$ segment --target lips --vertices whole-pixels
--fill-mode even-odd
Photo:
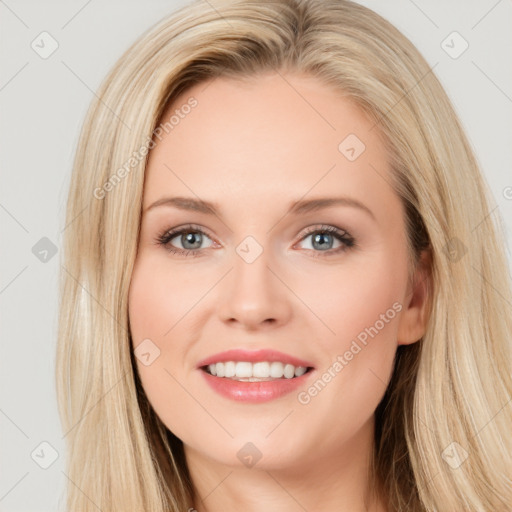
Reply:
[[[209,387],[223,397],[240,402],[259,403],[275,399],[292,392],[309,380],[315,368],[310,362],[278,351],[265,349],[252,351],[233,349],[213,355],[199,362],[197,366]],[[225,365],[237,366],[237,372],[240,366],[254,366],[249,363],[263,363],[269,364],[273,367],[294,367],[301,370],[295,376],[285,375],[281,378],[239,378],[235,376],[230,378],[215,375],[210,372],[210,368],[221,368],[223,372]]]

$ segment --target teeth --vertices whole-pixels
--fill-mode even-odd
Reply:
[[[235,373],[237,378],[248,378],[253,377],[252,370],[252,363],[246,362],[236,362],[236,371]],[[231,362],[226,362],[225,365],[227,365]],[[219,364],[223,364],[221,363],[216,363]]]
[[[228,378],[235,376],[236,372],[235,363],[233,362],[227,362],[224,366],[224,376]]]
[[[259,363],[254,363],[252,366],[252,375],[253,377],[262,378],[266,378],[270,377],[270,366],[268,363],[264,362],[257,362]]]
[[[296,367],[290,364],[285,364],[281,362],[259,362],[253,363],[249,362],[233,361],[226,361],[208,365],[207,370],[213,376],[231,378],[235,380],[245,380],[253,382],[263,379],[269,380],[283,378],[290,379],[295,377],[299,377],[306,373],[308,367]]]
[[[294,375],[295,373],[295,377],[299,377],[306,373],[307,371],[307,367],[296,367],[295,370]]]

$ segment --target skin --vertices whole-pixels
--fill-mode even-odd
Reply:
[[[161,353],[148,367],[136,359],[145,394],[163,423],[183,441],[189,469],[199,497],[193,505],[198,512],[223,510],[324,511],[386,511],[380,499],[365,505],[368,463],[372,447],[375,410],[390,380],[397,345],[417,342],[424,333],[426,322],[426,277],[417,269],[415,285],[408,281],[405,221],[402,202],[391,187],[388,157],[378,131],[360,110],[336,91],[309,76],[267,73],[244,81],[221,78],[195,85],[174,101],[164,119],[193,96],[199,103],[151,150],[145,180],[140,238],[129,294],[129,315],[134,349],[148,337]],[[312,362],[315,367],[302,391],[306,389],[349,349],[357,335],[374,324],[396,301],[402,308],[307,405],[299,402],[296,391],[267,403],[251,404],[232,401],[212,391],[195,365],[203,358],[231,348],[272,348]],[[160,234],[192,222],[207,232],[195,238],[200,256],[174,255],[155,241]],[[293,200],[349,195],[372,210],[374,218],[361,209],[343,205],[297,215],[285,214]],[[217,202],[219,215],[182,210],[166,205],[145,210],[156,201],[171,195]],[[328,235],[322,250],[305,228],[320,227],[334,226],[354,237],[356,246],[334,253],[343,243]],[[352,132],[367,146],[356,160],[350,162],[337,147]],[[250,234],[264,251],[252,264],[241,258],[235,248]],[[236,455],[248,441],[255,445],[263,457],[252,467],[246,467]],[[169,244],[178,250],[195,246],[177,234]]]

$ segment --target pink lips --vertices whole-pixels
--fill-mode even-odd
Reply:
[[[254,403],[259,403],[268,401],[278,398],[295,390],[302,386],[311,375],[312,371],[307,372],[301,376],[289,379],[283,378],[270,381],[253,382],[239,381],[227,378],[214,376],[204,371],[203,367],[219,362],[234,361],[241,361],[254,362],[265,361],[272,362],[277,361],[287,364],[291,364],[296,367],[300,366],[312,368],[312,364],[307,361],[273,350],[262,349],[257,351],[235,350],[230,350],[213,355],[199,362],[197,366],[209,386],[220,395],[235,401]]]

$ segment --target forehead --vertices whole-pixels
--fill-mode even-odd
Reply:
[[[386,198],[386,194],[393,194],[386,176],[389,172],[387,155],[378,131],[359,108],[337,91],[312,77],[286,74],[268,73],[242,80],[221,77],[197,84],[175,99],[162,118],[162,125],[168,122],[150,155],[146,172],[144,207],[166,195],[195,196],[215,202],[220,199],[246,205],[282,202],[284,197],[298,199],[304,196],[332,195],[337,193],[350,194],[370,202]]]

